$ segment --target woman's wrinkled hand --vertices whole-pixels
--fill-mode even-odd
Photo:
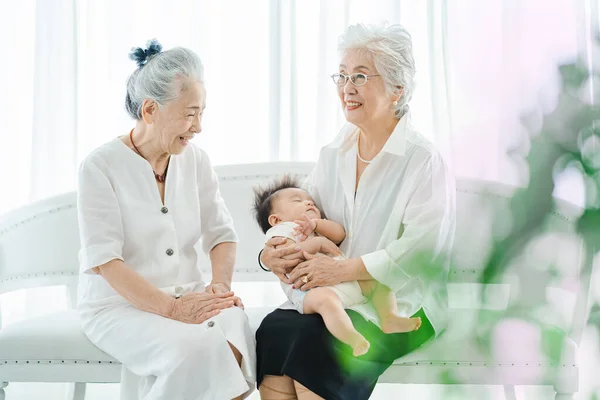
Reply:
[[[231,291],[231,290],[230,286],[223,282],[211,282],[210,284],[206,286],[205,291],[206,293],[213,294],[225,293]]]
[[[306,291],[316,287],[331,286],[343,282],[343,278],[342,274],[343,270],[342,261],[323,255],[313,255],[305,252],[304,256],[306,260],[298,265],[290,274],[290,279],[293,283],[294,288]]]
[[[286,238],[274,237],[267,241],[261,255],[262,264],[269,269],[284,283],[291,283],[286,275],[304,259],[302,250],[295,245],[281,246],[282,244],[286,243]]]
[[[229,285],[223,282],[212,282],[205,288],[205,292],[211,294],[215,294],[226,293],[230,291],[231,291],[231,289]],[[237,307],[244,309],[244,305],[239,297],[233,296],[236,300],[234,305]]]
[[[224,293],[212,294],[204,292],[195,292],[184,295],[179,298],[173,299],[171,310],[167,317],[182,322],[192,324],[200,324],[209,319],[219,314],[221,310],[232,307],[241,302],[239,298],[235,296],[232,290]]]

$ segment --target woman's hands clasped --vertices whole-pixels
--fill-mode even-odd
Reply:
[[[231,292],[231,289],[229,285],[223,282],[216,282],[212,281],[205,289],[205,292],[211,294],[218,294]],[[235,306],[244,309],[244,306],[240,298],[234,296]]]
[[[236,297],[232,291],[228,291],[218,293],[196,292],[186,294],[178,298],[173,299],[172,307],[168,317],[185,323],[196,324],[200,324],[213,317],[219,314],[221,310],[235,306],[243,306],[239,297]]]

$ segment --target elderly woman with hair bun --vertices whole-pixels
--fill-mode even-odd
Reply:
[[[255,342],[241,301],[230,289],[237,239],[230,215],[219,192],[218,181],[206,153],[189,142],[200,131],[206,100],[202,63],[196,53],[184,48],[174,48],[163,52],[159,43],[153,39],[146,49],[136,48],[129,56],[139,64],[127,83],[126,110],[136,122],[134,128],[93,151],[80,165],[78,183],[78,215],[81,241],[80,260],[81,272],[78,304],[84,332],[96,346],[121,362],[124,366],[121,393],[123,399],[240,399],[251,393],[255,383]],[[205,283],[198,267],[197,243],[210,257],[213,281]]]
[[[322,148],[313,172],[304,185],[327,218],[344,226],[346,237],[339,248],[348,258],[343,260],[303,253],[294,245],[285,245],[285,238],[270,238],[260,256],[261,263],[284,281],[303,291],[350,281],[376,281],[378,285],[386,286],[396,295],[398,315],[405,317],[421,317],[421,329],[405,333],[383,333],[377,313],[368,300],[346,310],[354,326],[371,344],[366,354],[354,358],[351,348],[332,337],[318,314],[301,314],[286,303],[264,319],[257,333],[257,379],[262,399],[368,399],[379,376],[397,359],[413,351],[440,334],[446,324],[448,257],[454,236],[455,216],[455,194],[454,181],[437,149],[411,126],[409,105],[414,85],[415,69],[410,35],[399,25],[367,26],[359,24],[348,28],[339,43],[341,59],[338,70],[332,76],[347,123],[333,142]]]

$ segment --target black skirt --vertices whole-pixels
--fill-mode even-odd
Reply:
[[[301,314],[294,310],[284,310],[278,309],[266,316],[256,333],[257,345],[257,385],[259,387],[265,375],[288,376],[295,380],[326,400],[359,400],[368,399],[372,392],[379,376],[392,364],[394,360],[407,354],[419,347],[434,336],[433,328],[421,309],[414,315],[422,318],[422,324],[419,330],[407,333],[385,334],[374,324],[366,320],[359,314],[351,310],[346,310],[352,321],[354,326],[370,343],[370,348],[367,354],[359,357],[353,357],[351,348],[334,338],[326,328],[320,315],[316,314]]]

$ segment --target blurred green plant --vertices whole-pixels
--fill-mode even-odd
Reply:
[[[590,74],[583,59],[573,63],[560,66],[558,70],[562,81],[562,89],[556,106],[552,112],[543,116],[541,128],[531,134],[531,149],[525,160],[529,170],[529,181],[527,187],[516,190],[510,202],[510,213],[514,221],[510,233],[495,241],[489,256],[486,261],[482,276],[482,284],[503,283],[516,257],[522,254],[533,239],[543,234],[554,208],[553,195],[556,177],[570,168],[578,169],[583,179],[586,193],[583,213],[576,220],[576,233],[584,245],[582,269],[578,281],[585,283],[591,280],[594,258],[598,253],[600,238],[600,107],[592,101],[585,101],[584,91],[594,87],[591,80],[597,80],[598,74]],[[572,333],[545,324],[537,318],[535,310],[546,299],[540,298],[538,303],[532,300],[531,294],[524,290],[520,297],[510,302],[508,309],[501,312],[492,313],[481,310],[479,317],[479,330],[477,341],[483,350],[491,354],[491,331],[506,318],[515,318],[534,323],[541,329],[541,350],[552,363],[559,364],[565,340]],[[550,273],[539,268],[535,276],[537,287],[548,287],[561,273],[550,266],[544,266],[550,268]],[[600,304],[593,303],[587,324],[600,331]],[[536,116],[523,116],[523,125],[527,126],[529,121]],[[577,304],[576,307],[586,308],[588,304]],[[589,290],[584,283],[580,290]],[[482,297],[486,302],[486,293],[482,291]]]

